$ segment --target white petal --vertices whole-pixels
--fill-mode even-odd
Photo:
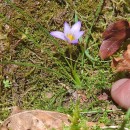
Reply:
[[[66,41],[69,43],[71,43],[70,39],[69,38],[65,36]]]
[[[77,44],[78,43],[78,39],[71,41],[72,44]]]
[[[81,22],[79,21],[77,22],[73,25],[71,29],[71,33],[79,32],[81,27]]]
[[[52,31],[50,34],[54,37],[64,40],[66,40],[65,37],[64,33],[59,31]]]
[[[68,23],[66,21],[64,24],[64,33],[65,35],[70,33],[70,27]]]
[[[75,32],[74,37],[76,38],[74,39],[79,39],[84,33],[84,31],[79,31],[81,32]]]

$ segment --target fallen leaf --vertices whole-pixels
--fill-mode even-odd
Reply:
[[[32,130],[50,130],[54,129],[58,130],[62,130],[64,125],[67,126],[70,124],[68,115],[63,114],[58,112],[49,111],[37,110],[25,110],[23,111],[16,107],[14,107],[13,114],[6,119],[3,123],[1,127],[1,130]]]
[[[128,71],[130,71],[130,44],[129,46],[128,44],[127,49],[124,53],[122,57],[113,58],[112,65],[111,63],[112,68],[115,68],[117,72]]]
[[[108,105],[107,108],[108,110],[112,110],[113,112],[116,111],[120,111],[120,109],[118,109],[116,105],[112,104],[110,105]]]
[[[12,110],[11,115],[13,115],[23,111],[20,107],[16,106],[12,107]]]
[[[108,99],[108,95],[104,92],[104,93],[99,95],[98,98],[98,100],[104,100],[104,101]]]
[[[106,125],[104,123],[92,122],[86,122],[86,126],[90,128],[95,126],[104,127]]]
[[[130,37],[130,27],[128,21],[124,20],[120,20],[116,22],[111,24],[112,25],[109,25],[107,29],[103,32],[103,41],[100,47],[99,54],[101,58],[101,59],[105,59],[107,58],[117,51],[125,40]]]
[[[5,76],[9,75],[7,76],[12,75],[17,72],[17,70],[19,66],[14,64],[8,64],[4,66],[3,75]]]

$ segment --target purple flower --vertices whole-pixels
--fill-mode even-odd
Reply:
[[[78,43],[78,39],[83,35],[84,31],[80,31],[81,26],[81,22],[79,21],[77,22],[71,27],[69,25],[66,21],[64,24],[64,32],[56,31],[52,31],[50,34],[55,37],[63,40],[69,42],[67,43],[77,44]]]

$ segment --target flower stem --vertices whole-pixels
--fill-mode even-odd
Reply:
[[[76,85],[76,88],[80,88],[81,86],[81,81],[77,72],[76,71],[76,64],[73,64],[73,56],[72,55],[73,51],[73,47],[70,43],[69,46],[69,54],[70,58],[69,56],[70,60],[70,64],[68,64],[70,67],[72,75],[74,80],[74,84]]]

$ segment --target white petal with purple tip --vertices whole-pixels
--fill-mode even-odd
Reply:
[[[81,27],[81,22],[79,21],[77,22],[73,25],[71,29],[71,33],[79,32]]]
[[[52,31],[50,34],[55,37],[63,40],[66,40],[65,37],[64,33],[59,31]]]
[[[71,42],[69,38],[65,36],[65,40],[69,42],[70,44]]]
[[[64,33],[65,35],[69,33],[70,33],[70,27],[68,23],[66,21],[64,24]]]
[[[78,43],[78,39],[71,41],[72,44],[77,44]]]
[[[81,32],[75,32],[74,36],[77,40],[78,39],[84,34],[84,31],[79,31]]]

